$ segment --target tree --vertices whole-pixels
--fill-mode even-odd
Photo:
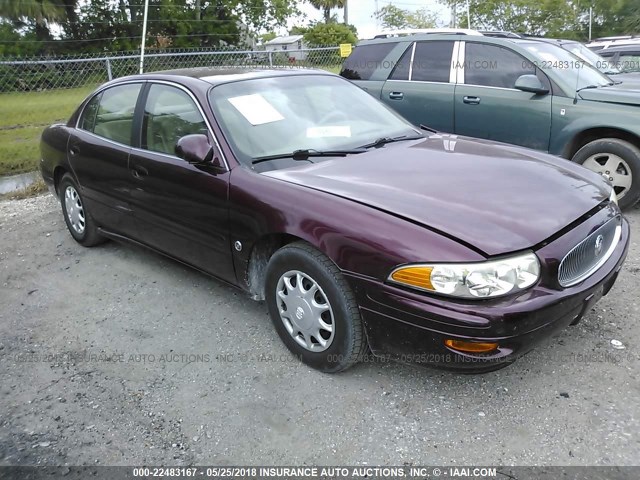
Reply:
[[[317,23],[308,30],[304,35],[304,39],[307,44],[315,46],[326,45],[334,46],[336,45],[349,43],[354,45],[358,41],[357,36],[354,32],[355,27],[346,25],[339,23]]]
[[[49,21],[60,20],[64,18],[64,10],[60,8],[58,4],[51,0],[3,0],[0,3],[0,16],[14,23],[19,27],[32,26],[36,34],[37,39],[43,41],[51,38],[48,26]]]
[[[331,10],[339,8],[344,8],[345,4],[345,0],[309,0],[310,4],[315,8],[322,11],[324,16],[324,23],[327,24],[331,23],[332,19]]]
[[[374,13],[375,18],[381,22],[383,28],[388,30],[405,29],[417,29],[434,28],[437,24],[437,16],[424,7],[414,12],[400,8],[392,4],[388,4]]]

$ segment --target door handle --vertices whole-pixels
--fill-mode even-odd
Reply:
[[[79,148],[76,146],[72,146],[71,148],[70,146],[69,153],[72,157],[73,156],[77,155],[79,152]]]
[[[393,100],[402,100],[404,96],[405,95],[401,92],[390,92],[389,94],[389,98]]]
[[[131,173],[134,178],[139,179],[148,175],[148,170],[145,168],[141,166],[135,166],[131,169]]]
[[[463,103],[471,105],[476,105],[480,104],[481,99],[479,97],[475,96],[464,96],[463,99]]]

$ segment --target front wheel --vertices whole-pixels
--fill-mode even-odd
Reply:
[[[621,209],[630,208],[640,200],[640,149],[626,141],[614,138],[606,138],[593,141],[580,148],[572,160],[603,176],[608,183],[612,185],[617,197]]]
[[[300,242],[285,246],[274,254],[267,267],[265,293],[270,316],[277,332],[289,350],[306,364],[323,372],[332,373],[342,371],[356,363],[366,349],[359,309],[352,290],[334,263],[323,254],[307,244]]]

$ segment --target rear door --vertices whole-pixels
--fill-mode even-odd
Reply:
[[[415,42],[406,50],[382,88],[381,100],[387,104],[415,125],[423,124],[440,131],[449,132],[454,132],[454,109],[453,105],[455,86],[452,77],[452,61],[454,49],[458,42],[446,40]]]
[[[70,137],[68,145],[68,156],[70,165],[76,177],[93,218],[97,225],[126,236],[131,236],[135,231],[130,202],[131,197],[128,164],[132,141],[132,128],[135,109],[143,83],[139,82],[119,85],[110,87],[95,95],[85,106],[76,128]]]
[[[549,80],[543,72],[526,59],[510,49],[497,45],[469,42],[462,42],[457,72],[457,84],[455,88],[455,133],[464,135],[514,144],[545,151],[549,148],[551,121],[552,94],[535,94],[521,91],[514,88],[515,82],[521,75],[530,74],[537,75],[541,82],[551,90]]]

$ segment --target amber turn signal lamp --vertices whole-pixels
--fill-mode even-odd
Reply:
[[[446,339],[444,343],[446,346],[458,351],[466,353],[487,353],[495,350],[499,347],[498,343],[490,342],[477,342],[460,340],[452,339]]]
[[[428,290],[435,290],[430,279],[433,268],[421,266],[422,267],[407,267],[399,269],[392,273],[391,279],[399,283]]]

